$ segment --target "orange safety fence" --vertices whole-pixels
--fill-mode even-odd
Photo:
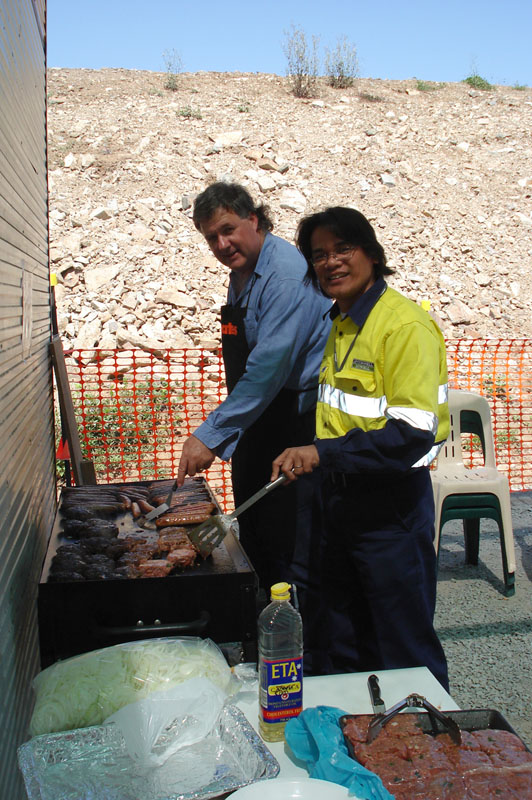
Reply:
[[[511,492],[532,489],[532,339],[458,339],[446,341],[450,388],[472,391],[486,397],[490,406],[497,468],[508,476]],[[464,459],[466,466],[479,463],[481,449],[479,443],[475,444],[475,437],[469,437],[469,443]]]
[[[145,351],[140,349],[118,350],[81,349],[65,351],[67,371],[83,454],[94,463],[97,479],[100,483],[163,479],[176,476],[183,443],[212,410],[226,397],[224,366],[220,349],[188,348]],[[230,465],[217,459],[205,475],[223,510],[230,508],[232,504]]]
[[[161,479],[176,475],[183,442],[226,396],[223,362],[220,349],[188,348],[146,351],[140,349],[122,350],[72,350],[64,352],[83,454],[93,461],[98,481],[103,483]],[[532,340],[499,340],[457,339],[447,341],[450,388],[470,390],[486,396],[491,407],[498,468],[507,474],[513,491],[532,488]],[[223,510],[233,508],[229,464],[216,460],[206,476]],[[466,461],[476,463],[480,457],[473,438],[468,445]]]

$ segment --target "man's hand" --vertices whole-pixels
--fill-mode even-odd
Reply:
[[[204,445],[196,436],[192,435],[185,441],[182,452],[178,468],[177,477],[178,486],[182,486],[186,475],[192,476],[199,472],[208,468],[214,460],[216,453]]]
[[[293,447],[285,449],[272,463],[272,470],[271,481],[275,480],[281,472],[285,474],[289,481],[295,480],[304,473],[311,473],[319,464],[319,455],[315,445],[307,445],[309,446]]]

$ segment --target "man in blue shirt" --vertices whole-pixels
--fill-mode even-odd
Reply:
[[[265,206],[256,206],[248,192],[240,185],[217,181],[196,198],[193,217],[196,228],[202,233],[215,257],[231,271],[227,304],[222,309],[222,345],[229,396],[204,422],[185,443],[178,470],[178,482],[209,467],[216,456],[231,461],[235,506],[239,504],[269,481],[272,460],[288,440],[294,444],[310,444],[314,437],[319,366],[330,327],[328,312],[331,303],[305,280],[306,262],[294,246],[271,233],[273,226]],[[314,497],[313,484],[297,481],[306,487],[300,492],[295,486],[281,487],[242,515],[239,521],[240,539],[265,588],[281,580],[297,581],[298,566],[291,570],[294,561],[304,561],[307,556],[297,554],[302,546],[306,552],[319,543],[295,541],[296,527],[300,528],[303,517],[310,524],[310,505]]]

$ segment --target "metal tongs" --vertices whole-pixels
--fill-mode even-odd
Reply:
[[[422,708],[427,710],[432,722],[433,728],[437,728],[434,719],[435,718],[446,728],[453,742],[460,746],[461,742],[461,730],[457,723],[447,715],[441,712],[422,696],[414,693],[410,695],[390,708],[387,712],[376,715],[369,724],[366,743],[371,743],[377,736],[385,725],[401,711],[405,708]]]

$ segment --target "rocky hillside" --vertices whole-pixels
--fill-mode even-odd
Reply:
[[[164,89],[166,75],[140,71],[51,69],[48,75],[48,108],[51,263],[58,276],[57,300],[60,329],[65,346],[90,347],[214,345],[218,339],[218,314],[227,286],[227,272],[213,257],[191,222],[192,199],[212,180],[226,178],[244,183],[256,198],[269,204],[276,223],[274,231],[292,241],[299,217],[330,204],[353,204],[370,218],[396,272],[390,283],[415,300],[429,299],[447,337],[532,337],[532,140],[532,90],[498,87],[488,92],[471,89],[466,83],[424,86],[415,80],[401,82],[361,79],[351,89],[339,90],[321,84],[318,98],[303,101],[291,95],[286,79],[269,74],[180,74],[176,92]]]

